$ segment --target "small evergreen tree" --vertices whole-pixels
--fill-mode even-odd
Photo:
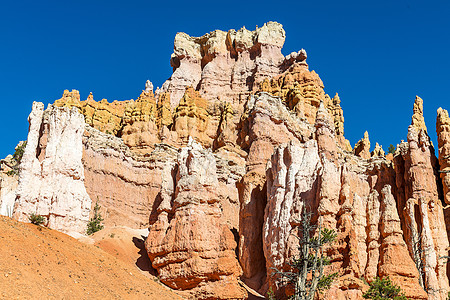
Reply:
[[[87,234],[90,235],[91,235],[96,232],[99,231],[105,227],[100,223],[104,220],[102,219],[100,212],[99,214],[100,207],[98,204],[98,202],[96,202],[94,209],[94,214],[93,216],[88,223],[87,230]]]
[[[26,145],[27,145],[27,141],[25,141],[17,146],[13,155],[14,160],[15,159],[18,164],[20,163],[24,153]]]
[[[388,148],[388,153],[395,154],[396,147],[391,144],[390,145]]]
[[[293,285],[294,291],[293,300],[313,300],[317,292],[321,292],[329,288],[331,284],[338,274],[337,272],[332,274],[324,275],[324,266],[329,265],[330,261],[323,250],[325,244],[333,242],[337,236],[334,230],[318,227],[311,224],[311,214],[304,209],[302,213],[302,219],[300,223],[300,233],[298,249],[299,253],[298,257],[293,257],[289,263],[292,271],[283,271],[275,270],[275,274],[281,275],[283,285]],[[318,235],[312,235],[317,228]]]
[[[377,276],[376,280],[370,283],[370,287],[368,291],[362,297],[366,299],[381,300],[391,299],[396,300],[407,300],[406,296],[401,292],[401,288],[390,281],[389,276],[381,279]]]

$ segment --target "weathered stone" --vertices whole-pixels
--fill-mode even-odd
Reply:
[[[0,160],[0,215],[12,217],[14,204],[16,196],[16,191],[18,184],[18,162],[14,159],[12,155],[8,155],[5,159]],[[20,142],[16,148],[16,149],[24,143]]]
[[[59,107],[76,107],[85,117],[85,123],[103,132],[111,134],[116,134],[122,129],[122,119],[124,114],[125,108],[130,101],[114,101],[110,103],[105,99],[103,99],[99,102],[95,101],[91,92],[86,101],[80,101],[80,96],[79,91],[75,90],[70,91],[65,90],[62,98],[55,101],[54,106]]]
[[[162,85],[162,91],[171,93],[171,107],[176,107],[188,86],[199,87],[202,96],[209,100],[215,99],[219,96],[224,100],[239,101],[239,93],[247,93],[253,90],[254,83],[257,83],[266,77],[275,75],[279,73],[279,67],[284,59],[281,51],[285,38],[285,33],[281,24],[274,22],[269,22],[253,31],[243,28],[237,31],[231,30],[227,32],[216,30],[201,37],[192,37],[184,33],[178,33],[175,38],[174,45],[174,52],[171,58],[171,64],[174,70],[173,75]]]
[[[427,130],[424,119],[423,112],[423,100],[418,96],[416,96],[413,109],[412,124],[410,124],[414,126],[419,130],[423,130],[427,133]]]
[[[186,89],[186,91],[178,106],[174,115],[174,127],[177,134],[181,141],[186,144],[189,138],[192,137],[199,141],[204,145],[211,146],[213,140],[207,136],[206,132],[208,125],[208,114],[206,110],[207,104],[206,100],[201,97],[198,92],[191,87]]]
[[[364,136],[364,138],[357,142],[353,150],[354,154],[362,158],[367,159],[371,157],[370,150],[370,143],[369,136],[367,131],[365,131]]]
[[[150,226],[149,236],[146,241],[146,247],[154,268],[158,270],[159,276],[162,282],[175,289],[190,290],[193,297],[197,299],[226,298],[243,298],[247,294],[239,285],[236,279],[240,276],[241,270],[234,251],[236,245],[232,232],[225,224],[221,216],[220,198],[224,197],[217,188],[218,182],[215,158],[210,151],[205,150],[191,139],[187,147],[180,149],[177,162],[178,168],[176,179],[176,184],[172,200],[168,197],[164,197],[158,209],[160,213],[156,222]]]
[[[242,180],[239,194],[240,198],[239,231],[239,260],[243,269],[243,280],[251,287],[256,289],[260,287],[264,280],[266,265],[263,252],[262,237],[262,230],[264,219],[264,208],[266,204],[266,165],[272,154],[275,146],[294,140],[305,141],[311,138],[313,128],[310,124],[300,121],[298,117],[290,112],[280,99],[273,97],[266,93],[261,93],[248,99],[244,113],[245,119],[241,122],[239,142],[242,148],[248,152],[246,167],[247,171]]]
[[[341,278],[346,275],[347,281],[341,281],[325,295],[326,300],[335,297],[361,297],[363,287],[353,283],[362,277],[370,282],[377,276],[390,276],[395,283],[404,286],[408,297],[416,299],[424,299],[428,297],[419,284],[419,273],[408,251],[407,244],[403,238],[402,223],[397,210],[397,204],[390,187],[395,186],[393,165],[382,158],[365,164],[363,160],[341,150],[336,145],[335,134],[331,119],[324,106],[320,105],[316,118],[316,140],[311,140],[305,143],[291,142],[287,145],[278,147],[272,156],[267,181],[267,201],[263,239],[267,268],[268,286],[277,286],[277,277],[270,276],[271,268],[288,269],[287,261],[298,253],[299,220],[303,209],[313,213],[312,220],[336,231],[338,235],[334,244],[326,250],[333,263],[325,272],[338,272]]]
[[[101,132],[89,126],[86,126],[83,141],[84,148],[82,161],[84,169],[86,190],[93,202],[93,206],[98,202],[105,226],[109,227],[122,225],[134,228],[147,228],[150,221],[156,219],[158,214],[156,207],[161,196],[166,177],[172,178],[172,172],[174,172],[177,150],[167,145],[158,144],[144,157],[138,155],[124,144],[122,139]]]
[[[442,182],[443,187],[444,199],[446,204],[450,204],[450,120],[449,115],[447,110],[439,108],[437,112],[437,119],[436,126],[438,138],[439,159],[440,171],[440,175]]]
[[[409,218],[418,224],[408,224],[405,228],[410,251],[413,249],[414,235],[410,228],[421,228],[420,240],[422,249],[420,256],[423,263],[423,269],[424,283],[429,299],[445,299],[449,286],[448,279],[446,273],[447,263],[442,257],[447,255],[447,250],[449,243],[445,226],[444,215],[437,186],[437,162],[431,142],[428,136],[423,118],[423,102],[420,98],[416,97],[413,111],[412,124],[408,129],[408,142],[401,143],[397,148],[400,155],[396,155],[394,161],[396,168],[397,176],[398,202],[402,204],[408,199],[414,203],[415,210],[421,217],[413,220],[411,213]]]
[[[376,143],[375,147],[371,154],[372,157],[384,157],[385,155],[385,153],[381,146],[377,143]]]
[[[21,221],[28,221],[28,216],[33,213],[39,214],[47,218],[46,225],[52,228],[65,232],[75,232],[84,233],[89,217],[91,201],[84,184],[84,169],[81,161],[83,152],[82,137],[85,125],[83,116],[74,108],[62,108],[51,106],[45,111],[42,103],[34,102],[32,111],[29,117],[30,128],[26,146],[20,166],[19,182],[14,210],[14,217]],[[42,132],[46,133],[44,145],[40,141],[43,137]]]

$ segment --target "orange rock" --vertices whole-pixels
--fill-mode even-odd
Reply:
[[[246,291],[238,285],[237,279],[241,274],[241,269],[235,255],[236,244],[231,230],[226,226],[221,217],[220,198],[224,197],[217,188],[218,183],[215,159],[211,152],[205,150],[191,139],[187,147],[181,149],[178,158],[178,167],[176,187],[172,202],[169,198],[163,198],[159,208],[158,220],[150,226],[149,235],[146,241],[146,248],[153,265],[157,271],[162,282],[175,289],[190,290],[191,295],[198,299],[214,299],[242,298],[246,296]]]
[[[440,171],[440,175],[442,182],[443,186],[444,198],[446,204],[450,204],[450,120],[449,115],[447,110],[439,108],[437,114],[437,119],[436,126],[438,138],[439,158]]]
[[[401,205],[405,205],[407,199],[412,203],[408,219],[411,223],[404,227],[410,251],[414,248],[414,228],[421,228],[420,240],[423,249],[420,253],[420,258],[423,262],[423,270],[425,285],[429,299],[444,299],[449,288],[448,278],[446,274],[447,262],[441,258],[446,255],[449,244],[448,238],[441,238],[447,236],[442,206],[436,182],[437,159],[434,154],[434,150],[429,139],[423,119],[423,100],[416,96],[412,124],[408,129],[408,142],[401,143],[398,148],[401,155],[396,155],[394,160],[397,177],[398,201]],[[414,218],[412,211],[419,214],[420,218]]]
[[[357,142],[353,150],[354,154],[362,158],[363,158],[367,159],[371,157],[370,150],[370,142],[368,133],[367,130],[364,134],[364,138]]]

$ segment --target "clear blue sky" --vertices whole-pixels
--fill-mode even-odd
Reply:
[[[430,134],[436,146],[435,121],[438,106],[450,109],[450,0],[426,1],[293,1],[289,3],[278,1],[212,1],[206,2],[182,1],[2,1],[0,5],[0,127],[2,131],[0,157],[12,153],[17,141],[26,139],[28,126],[27,119],[33,100],[48,103],[60,98],[64,89],[79,89],[83,100],[92,91],[95,99],[124,100],[138,97],[148,78],[158,87],[171,75],[170,59],[175,34],[180,31],[196,36],[218,29],[227,30],[244,26],[252,30],[268,21],[277,21],[283,24],[287,35],[283,54],[304,48],[308,51],[308,65],[320,75],[325,85],[325,91],[332,97],[337,91],[341,97],[345,120],[345,135],[353,146],[368,129],[373,148],[377,140],[386,150],[389,144],[396,144],[402,139],[406,139],[407,128],[410,123],[414,98],[416,94],[424,98],[425,118]]]

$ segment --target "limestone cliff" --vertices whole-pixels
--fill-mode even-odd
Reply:
[[[437,120],[439,160],[435,157],[423,116],[423,100],[417,96],[413,106],[413,115],[406,142],[400,143],[395,154],[387,159],[381,146],[376,141],[372,152],[368,133],[352,148],[344,136],[344,115],[338,94],[332,98],[326,94],[324,84],[317,73],[309,68],[305,49],[284,56],[280,53],[286,36],[281,24],[270,22],[255,30],[217,30],[200,37],[192,37],[184,33],[176,34],[171,62],[174,74],[156,91],[149,80],[136,100],[114,101],[95,101],[92,93],[82,102],[78,91],[64,91],[62,98],[45,110],[42,103],[33,103],[27,146],[20,167],[18,188],[7,184],[3,175],[0,188],[3,214],[5,205],[15,198],[14,217],[26,221],[30,212],[47,216],[47,226],[63,231],[83,233],[95,202],[100,204],[105,227],[122,226],[150,228],[145,248],[162,282],[194,299],[232,299],[248,297],[238,281],[263,294],[271,287],[282,297],[291,290],[282,290],[272,268],[289,270],[288,260],[298,252],[299,223],[303,209],[313,212],[313,222],[337,231],[337,240],[326,251],[332,262],[325,272],[338,272],[339,277],[323,297],[327,299],[361,299],[363,292],[374,278],[389,276],[412,299],[445,299],[449,289],[446,257],[449,248],[450,209],[442,205],[449,202],[450,174],[450,123],[447,111],[439,108]]]

